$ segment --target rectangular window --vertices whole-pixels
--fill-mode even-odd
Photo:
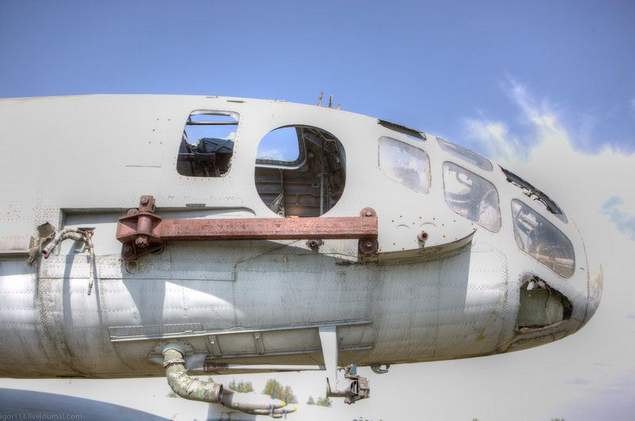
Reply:
[[[421,149],[388,137],[381,137],[379,140],[379,166],[382,172],[388,177],[400,183],[407,188],[418,193],[428,193],[430,184],[430,164],[428,154]]]
[[[177,170],[180,175],[199,177],[221,177],[229,171],[233,155],[235,138],[239,120],[237,114],[228,112],[196,111],[189,116],[184,129],[178,153]]]
[[[458,214],[477,223],[490,231],[495,232],[499,231],[501,224],[498,193],[495,187],[492,183],[481,177],[451,162],[444,162],[443,167],[444,193],[446,201],[451,209]]]
[[[545,218],[519,200],[515,199],[512,202],[512,212],[515,240],[520,249],[525,252],[563,277],[569,277],[573,275],[575,268],[575,259],[573,245],[566,235]]]

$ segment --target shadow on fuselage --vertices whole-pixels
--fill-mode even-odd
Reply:
[[[49,419],[73,421],[82,421],[86,420],[103,421],[119,420],[126,421],[166,421],[170,419],[195,419],[199,416],[193,417],[186,411],[175,418],[166,418],[128,407],[100,401],[66,395],[27,390],[0,388],[0,419],[30,420],[38,420]],[[256,416],[234,411],[224,412],[228,409],[212,404],[208,404],[207,421],[256,421]],[[175,412],[179,412],[179,408],[175,408]]]
[[[109,421],[114,419],[119,420],[162,421],[169,419],[127,407],[94,400],[58,394],[14,389],[4,389],[0,390],[0,419],[36,420],[51,419]]]

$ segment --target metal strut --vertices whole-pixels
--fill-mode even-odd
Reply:
[[[346,404],[352,404],[359,400],[366,399],[370,397],[370,389],[368,379],[357,374],[357,366],[351,365],[338,369],[339,349],[336,326],[319,326],[319,334],[326,373],[327,389],[327,397],[343,397]],[[343,372],[343,376],[339,375]]]
[[[117,227],[116,238],[123,243],[122,258],[127,261],[135,260],[141,256],[162,249],[166,241],[191,240],[290,240],[359,239],[359,255],[366,257],[376,255],[378,248],[378,222],[376,212],[371,208],[364,208],[358,217],[316,217],[217,219],[163,219],[155,213],[155,200],[153,196],[145,195],[140,198],[139,208],[129,210],[127,216],[120,218]]]

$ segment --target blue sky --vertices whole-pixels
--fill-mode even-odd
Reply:
[[[98,93],[169,93],[206,94],[284,99],[312,104],[321,90],[334,95],[345,109],[397,121],[470,145],[464,122],[469,118],[504,120],[516,134],[528,130],[506,93],[510,83],[522,83],[556,110],[570,131],[575,145],[586,150],[597,150],[607,144],[631,153],[635,147],[635,1],[452,2],[234,2],[222,1],[150,2],[38,2],[1,0],[0,5],[0,97]]]

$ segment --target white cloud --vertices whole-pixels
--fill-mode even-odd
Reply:
[[[275,160],[281,161],[285,159],[284,155],[282,151],[278,149],[264,149],[258,151],[258,159]]]
[[[491,121],[475,119],[466,119],[464,124],[467,137],[479,143],[481,150],[483,150],[487,156],[507,161],[521,159],[527,154],[527,148],[523,147],[520,141],[516,138],[511,136],[507,127],[504,123],[496,121]]]
[[[532,125],[539,135],[548,135],[563,134],[563,130],[559,123],[558,117],[553,110],[547,99],[544,99],[539,102],[529,94],[525,86],[512,79],[510,79],[506,87],[507,92],[511,99],[520,109],[522,113],[520,117],[523,117]]]
[[[464,127],[467,137],[477,142],[479,149],[483,150],[485,154],[495,159],[507,162],[516,161],[525,161],[530,150],[538,142],[556,142],[568,138],[567,132],[562,126],[555,111],[546,99],[538,101],[530,94],[525,86],[512,79],[502,85],[512,102],[520,112],[521,121],[530,129],[530,134],[523,136],[511,133],[505,122],[482,119],[469,118],[464,120]]]

